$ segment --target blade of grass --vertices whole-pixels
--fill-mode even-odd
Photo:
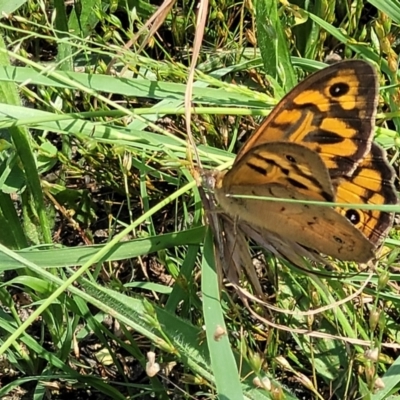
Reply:
[[[295,86],[297,82],[293,67],[290,60],[290,55],[281,21],[278,14],[278,3],[274,0],[257,0],[255,3],[257,31],[257,37],[260,50],[266,73],[270,75],[277,80],[281,81],[286,93]]]
[[[12,140],[24,170],[26,178],[26,182],[30,190],[32,197],[30,197],[32,204],[21,204],[25,209],[30,208],[36,210],[40,225],[42,238],[45,243],[52,243],[50,224],[47,215],[44,202],[44,198],[33,152],[31,147],[29,134],[27,130],[19,127],[9,127],[9,133],[11,134]],[[20,106],[21,104],[15,83],[9,82],[3,82],[0,86],[0,102]],[[0,38],[0,66],[9,66],[10,64],[6,51],[6,47],[1,35]],[[21,238],[21,234],[17,235]]]
[[[218,393],[219,399],[239,400],[243,400],[243,394],[239,378],[236,362],[230,347],[228,334],[224,319],[220,301],[220,292],[216,270],[214,256],[214,247],[212,234],[209,228],[206,234],[202,264],[202,279],[203,309],[206,328],[207,342],[211,359],[211,364],[214,375]],[[217,329],[221,329],[225,333],[219,338],[214,337]]]
[[[383,12],[388,15],[388,17],[394,21],[398,24],[400,24],[400,1],[396,0],[368,0],[368,2]]]
[[[400,396],[388,396],[393,393],[397,391],[398,386],[399,388],[400,380],[400,356],[395,361],[381,378],[385,387],[371,396],[371,400],[382,400],[391,398],[392,399],[400,398]]]

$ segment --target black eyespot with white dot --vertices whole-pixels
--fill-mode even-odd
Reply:
[[[329,90],[331,96],[336,98],[347,94],[349,92],[350,88],[348,84],[344,82],[340,82],[332,85]]]
[[[360,215],[358,211],[353,209],[348,209],[350,210],[346,210],[345,216],[353,225],[357,225],[360,221],[361,219]]]

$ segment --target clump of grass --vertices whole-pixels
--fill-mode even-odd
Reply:
[[[211,232],[203,225],[203,205],[192,174],[193,162],[188,149],[183,106],[196,24],[196,11],[192,2],[176,3],[139,55],[140,40],[129,48],[123,47],[158,8],[143,1],[134,9],[111,3],[100,9],[95,2],[86,1],[65,9],[56,2],[54,11],[47,2],[28,2],[2,23],[1,61],[2,187],[0,194],[0,269],[2,276],[0,321],[0,396],[38,397],[115,398],[249,398],[383,399],[398,392],[397,366],[399,303],[396,268],[399,239],[395,228],[386,242],[389,250],[380,261],[373,276],[351,264],[339,264],[337,272],[321,277],[311,276],[268,254],[256,254],[263,264],[258,276],[269,302],[285,313],[272,309],[262,324],[250,311],[266,312],[256,304],[247,309],[229,286],[218,286]],[[374,63],[381,77],[381,99],[376,140],[386,148],[394,166],[398,164],[397,66],[399,9],[395,1],[355,1],[351,3],[339,1],[294,4],[265,1],[254,3],[215,2],[210,4],[203,45],[193,87],[193,113],[191,127],[203,167],[214,168],[233,159],[232,153],[284,93],[308,72],[320,67],[325,56],[334,50],[346,57],[360,57]],[[157,354],[154,363],[148,357],[149,351]]]

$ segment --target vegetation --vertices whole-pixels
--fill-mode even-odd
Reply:
[[[166,4],[129,0],[125,2],[89,0],[74,2],[35,0],[3,3],[0,81],[1,110],[0,275],[0,399],[70,399],[207,399],[373,399],[400,398],[399,347],[400,300],[397,271],[399,240],[395,227],[386,242],[385,252],[372,274],[356,264],[335,262],[333,271],[313,276],[253,247],[259,282],[274,310],[252,302],[247,307],[237,292],[216,272],[212,235],[203,222],[203,207],[194,173],[193,143],[188,141],[189,127],[204,169],[228,166],[239,147],[281,96],[309,73],[324,66],[323,59],[334,51],[344,58],[361,58],[372,62],[378,70],[381,86],[376,139],[387,151],[391,162],[398,171],[400,121],[398,79],[400,4],[398,0],[245,1],[173,2]],[[186,88],[191,87],[191,120],[184,116]],[[240,284],[251,291],[244,275]],[[201,15],[207,16],[203,33]],[[189,78],[194,67],[193,84]]]

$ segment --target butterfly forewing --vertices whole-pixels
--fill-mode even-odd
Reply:
[[[266,142],[287,141],[300,143],[319,153],[332,177],[350,174],[357,166],[359,162],[369,151],[372,140],[378,93],[376,72],[372,66],[362,61],[352,60],[335,64],[315,73],[299,84],[283,98],[239,152],[238,160],[251,148]]]

